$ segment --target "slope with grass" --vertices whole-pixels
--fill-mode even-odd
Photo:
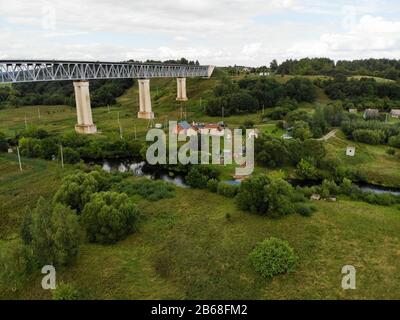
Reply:
[[[57,270],[57,280],[74,284],[86,299],[318,299],[347,299],[400,298],[399,230],[400,226],[400,217],[398,208],[388,208],[341,200],[336,203],[322,202],[315,203],[319,211],[309,218],[294,215],[278,220],[270,219],[243,212],[236,208],[234,201],[206,191],[176,188],[177,197],[150,203],[144,199],[139,202],[140,209],[144,217],[139,232],[116,244],[108,246],[89,244],[83,246],[77,262],[73,266]],[[7,196],[8,206],[2,205],[2,212],[20,212],[27,203],[19,198],[31,185],[28,203],[33,203],[41,193],[50,198],[58,180],[59,170],[52,165],[46,170],[40,170],[42,160],[32,160],[31,167],[21,174],[15,169],[15,160],[1,155],[1,170],[8,173],[4,181],[13,181],[11,193],[3,182],[0,192]],[[257,243],[272,236],[288,240],[300,258],[295,273],[275,277],[272,281],[263,279],[254,272],[248,258],[249,253]],[[1,298],[51,299],[50,292],[40,289],[41,275],[39,270],[24,288],[13,292],[8,290],[0,292]],[[357,290],[345,291],[341,289],[341,268],[349,263],[357,268]],[[33,189],[27,174],[35,175],[35,181],[41,182]],[[17,224],[12,224],[8,233],[17,233]],[[11,245],[13,241],[7,240],[7,245]]]

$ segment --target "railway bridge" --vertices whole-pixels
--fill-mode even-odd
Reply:
[[[0,83],[15,83],[49,81],[61,81],[66,80],[73,81],[76,102],[77,118],[77,123],[74,129],[79,133],[89,134],[98,132],[96,126],[93,122],[91,109],[89,87],[89,80],[98,79],[115,79],[134,78],[138,79],[139,93],[139,107],[138,118],[145,119],[154,119],[154,114],[152,110],[150,90],[150,78],[177,78],[177,101],[184,101],[188,100],[186,92],[186,77],[195,77],[210,78],[214,70],[214,66],[186,65],[155,63],[148,63],[84,61],[29,60],[0,60]]]

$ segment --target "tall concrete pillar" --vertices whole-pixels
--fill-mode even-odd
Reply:
[[[143,119],[152,119],[154,118],[154,114],[152,111],[151,101],[150,90],[150,80],[148,79],[140,79],[138,80],[139,90],[139,103],[140,109],[138,113],[138,118]]]
[[[75,127],[76,132],[86,134],[92,134],[97,132],[96,126],[93,122],[91,109],[89,89],[89,81],[74,81],[74,87],[76,103],[77,117],[77,123]]]
[[[179,101],[186,101],[188,100],[186,92],[186,78],[177,78],[177,96],[176,100]]]

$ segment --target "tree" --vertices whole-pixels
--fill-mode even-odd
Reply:
[[[72,164],[78,163],[80,160],[80,156],[79,152],[78,152],[73,149],[69,147],[65,147],[64,149],[63,147],[63,159],[65,163]]]
[[[6,152],[8,149],[8,142],[4,133],[0,132],[0,152]]]
[[[294,124],[293,128],[293,132],[292,134],[293,138],[299,139],[303,141],[308,139],[312,137],[312,134],[309,127],[308,123],[303,121],[296,121]]]
[[[311,180],[317,179],[319,177],[317,169],[310,163],[307,161],[303,159],[298,163],[298,164],[296,168],[296,175],[302,179]]]
[[[54,201],[70,206],[72,209],[77,210],[78,213],[81,212],[86,203],[89,201],[92,194],[100,190],[99,182],[95,178],[93,174],[87,174],[82,172],[78,172],[73,174],[68,175],[63,178],[61,185],[54,197]]]
[[[316,89],[313,83],[309,80],[305,78],[298,78],[298,77],[290,80],[285,84],[285,88],[286,92],[289,97],[298,101],[299,102],[305,101],[306,102],[313,102],[316,98]]]
[[[32,248],[33,255],[40,265],[52,264],[53,265],[64,265],[68,264],[77,256],[82,239],[82,233],[76,213],[69,208],[61,204],[55,204],[54,206],[43,198],[40,198],[35,209],[31,213],[31,221],[29,227],[30,237],[24,235],[25,244]]]
[[[298,258],[295,254],[293,249],[288,242],[277,238],[271,237],[258,244],[252,252],[250,253],[249,258],[255,270],[261,275],[266,278],[271,278],[277,275],[292,272],[294,269]]]
[[[108,192],[101,192],[93,195],[92,199],[85,206],[82,213],[81,220],[86,230],[88,238],[90,242],[96,242],[106,244],[111,244],[123,239],[136,230],[139,218],[139,212],[135,203],[124,193]]]

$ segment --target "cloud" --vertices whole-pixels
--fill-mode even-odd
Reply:
[[[174,59],[184,56],[191,60],[196,59],[205,64],[222,64],[265,65],[275,58],[279,60],[308,56],[328,56],[333,58],[362,57],[368,56],[391,57],[399,53],[400,20],[393,17],[399,16],[400,6],[398,2],[390,1],[360,0],[350,7],[347,1],[323,2],[315,0],[286,0],[282,1],[262,0],[163,0],[132,1],[120,0],[67,0],[20,0],[16,1],[0,0],[0,43],[7,44],[0,47],[0,57],[15,58],[87,59],[118,61],[128,59]],[[387,13],[393,14],[391,19]]]

